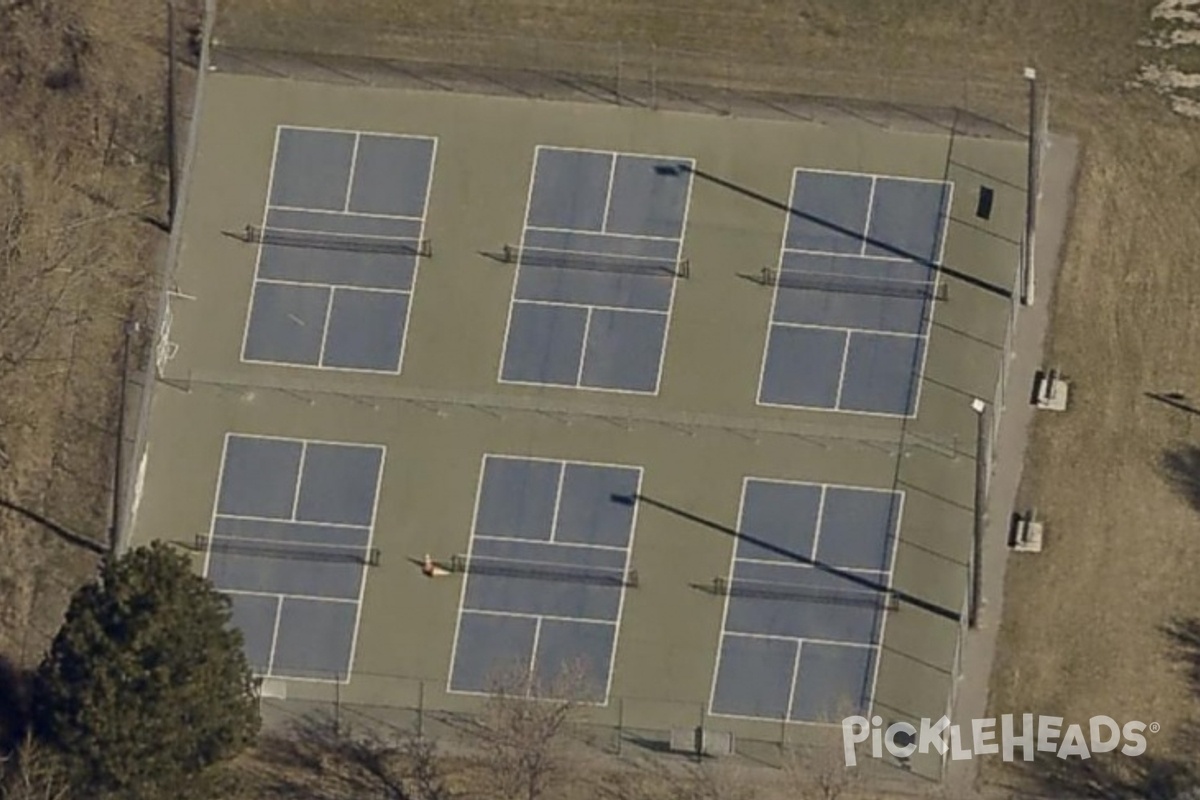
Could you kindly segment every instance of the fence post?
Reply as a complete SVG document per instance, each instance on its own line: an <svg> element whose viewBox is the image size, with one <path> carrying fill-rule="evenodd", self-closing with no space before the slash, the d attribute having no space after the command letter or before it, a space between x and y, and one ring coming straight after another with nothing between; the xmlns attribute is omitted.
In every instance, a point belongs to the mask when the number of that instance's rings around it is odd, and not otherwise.
<svg viewBox="0 0 1200 800"><path fill-rule="evenodd" d="M1021 296L1022 305L1033 306L1035 293L1035 247L1037 220L1037 210L1040 191L1040 160L1041 140L1039 118L1039 94L1036 68L1025 67L1024 77L1028 84L1028 91L1027 194L1023 262L1023 276Z"/></svg>

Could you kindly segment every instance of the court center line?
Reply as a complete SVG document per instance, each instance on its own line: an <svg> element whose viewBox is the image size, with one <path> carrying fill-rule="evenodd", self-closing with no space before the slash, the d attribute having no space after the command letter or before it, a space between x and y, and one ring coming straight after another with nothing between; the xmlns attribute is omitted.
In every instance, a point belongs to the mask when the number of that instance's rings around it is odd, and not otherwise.
<svg viewBox="0 0 1200 800"><path fill-rule="evenodd" d="M538 232L585 235L593 237L602 237L610 239L622 239L652 241L671 242L677 245L681 242L681 237L659 236L644 234L612 233L605 231L596 231L568 228L534 225L529 225L526 230L533 232Z"/></svg>
<svg viewBox="0 0 1200 800"><path fill-rule="evenodd" d="M332 287L329 291L325 310L324 321L318 356L318 365L324 365L326 347L329 330L331 326L332 308L335 296L338 290Z"/></svg>
<svg viewBox="0 0 1200 800"><path fill-rule="evenodd" d="M848 363L848 356L852 332L845 332L837 388L835 396L833 408L840 409L841 404L841 400Z"/></svg>
<svg viewBox="0 0 1200 800"><path fill-rule="evenodd" d="M878 177L872 176L871 181L867 212L862 235L862 242L859 255L865 254L867 248L876 190Z"/></svg>
<svg viewBox="0 0 1200 800"><path fill-rule="evenodd" d="M594 308L589 307L586 312L585 323L582 337L580 357L575 384L576 388L582 387L583 383L583 377L588 349L588 340Z"/></svg>
<svg viewBox="0 0 1200 800"><path fill-rule="evenodd" d="M530 679L530 684L528 687L528 692L532 692L536 674L538 649L543 618L539 615L535 620L535 625L528 670L528 675Z"/></svg>
<svg viewBox="0 0 1200 800"><path fill-rule="evenodd" d="M615 181L615 172L619 156L614 153L611 157L610 171L608 181L605 201L603 214L601 222L601 233L607 233L608 219L611 207L611 203Z"/></svg>
<svg viewBox="0 0 1200 800"><path fill-rule="evenodd" d="M646 314L668 317L670 312L664 310L614 306L585 303L578 303L562 301L536 300L517 298L515 303L532 305L599 310L620 313Z"/></svg>
<svg viewBox="0 0 1200 800"><path fill-rule="evenodd" d="M282 614L283 596L278 596L276 607L268 660L265 675L269 676L273 674L278 637Z"/></svg>
<svg viewBox="0 0 1200 800"><path fill-rule="evenodd" d="M296 479L296 485L294 490L291 514L289 521L296 521L296 515L304 472L308 442L304 440L301 444L301 450Z"/></svg>
<svg viewBox="0 0 1200 800"><path fill-rule="evenodd" d="M616 620L610 619L599 619L527 612L502 611L485 609L465 608L462 612L469 614L507 618L526 619L543 619L558 622L587 624L591 625L616 626Z"/></svg>
<svg viewBox="0 0 1200 800"><path fill-rule="evenodd" d="M268 204L267 211L298 212L346 217L358 217L419 222L420 218L407 215L390 214L356 211L347 212L334 209L324 209L292 206L288 205Z"/></svg>
<svg viewBox="0 0 1200 800"><path fill-rule="evenodd" d="M412 295L411 289L395 289L326 282L300 281L287 279L267 278L259 278L256 283L261 284L271 284L307 288L330 289L341 289L357 291L367 293L373 293L403 295Z"/></svg>
<svg viewBox="0 0 1200 800"><path fill-rule="evenodd" d="M357 158L362 135L359 131L354 134L354 142L347 187L345 193L343 211L348 213L351 197L356 175Z"/></svg>
<svg viewBox="0 0 1200 800"><path fill-rule="evenodd" d="M818 546L820 539L825 505L828 487L823 485L820 491L817 513L814 530L814 536L812 544L812 550L810 556L814 561L818 560Z"/></svg>
<svg viewBox="0 0 1200 800"><path fill-rule="evenodd" d="M566 464L560 462L558 466L558 473L556 483L555 497L550 528L550 536L549 543L555 544L556 532L559 516L563 487L565 476Z"/></svg>
<svg viewBox="0 0 1200 800"><path fill-rule="evenodd" d="M488 535L476 535L475 540L501 541L545 545L552 545L559 548L587 549L614 552L624 552L629 548L610 545L602 545L590 543L573 542L558 540L532 539L513 536Z"/></svg>
<svg viewBox="0 0 1200 800"><path fill-rule="evenodd" d="M795 653L792 667L787 704L783 712L782 717L783 721L791 721L791 715L799 672L800 661L803 644L803 640L797 640L795 644Z"/></svg>

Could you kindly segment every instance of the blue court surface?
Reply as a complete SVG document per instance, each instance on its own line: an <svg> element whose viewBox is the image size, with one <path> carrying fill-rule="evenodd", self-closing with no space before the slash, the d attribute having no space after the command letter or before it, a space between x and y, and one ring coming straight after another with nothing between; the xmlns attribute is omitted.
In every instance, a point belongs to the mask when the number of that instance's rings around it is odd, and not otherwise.
<svg viewBox="0 0 1200 800"><path fill-rule="evenodd" d="M484 459L470 549L463 559L465 577L449 680L450 692L488 693L513 675L531 675L542 694L554 693L568 675L571 679L570 690L589 702L606 703L625 590L631 581L629 561L635 523L635 505L613 497L632 498L640 489L641 468L490 455Z"/></svg>
<svg viewBox="0 0 1200 800"><path fill-rule="evenodd" d="M947 182L799 169L794 172L789 215L779 267L759 390L760 404L901 416L915 415L930 323L938 285L937 272L953 186Z"/></svg>
<svg viewBox="0 0 1200 800"><path fill-rule="evenodd" d="M264 224L246 232L260 247L242 354L244 361L336 369L397 373L401 368L409 309L420 255L427 253L423 245L424 221L437 140L423 137L282 127L278 129Z"/></svg>
<svg viewBox="0 0 1200 800"><path fill-rule="evenodd" d="M681 270L681 253L692 182L691 159L569 149L540 146L536 153L500 375L502 382L560 386L653 394L658 390L676 279Z"/></svg>
<svg viewBox="0 0 1200 800"><path fill-rule="evenodd" d="M727 601L710 707L713 714L788 722L838 722L847 715L870 713L878 651L889 606L888 594L902 503L901 493L867 488L747 479L743 488L738 540L728 578L717 580Z"/></svg>
<svg viewBox="0 0 1200 800"><path fill-rule="evenodd" d="M233 622L244 634L246 655L255 673L262 676L348 682L368 564L376 562L372 542L376 502L384 459L383 447L237 435L228 435L226 441L211 534L200 538L206 552L205 575L232 600Z"/></svg>

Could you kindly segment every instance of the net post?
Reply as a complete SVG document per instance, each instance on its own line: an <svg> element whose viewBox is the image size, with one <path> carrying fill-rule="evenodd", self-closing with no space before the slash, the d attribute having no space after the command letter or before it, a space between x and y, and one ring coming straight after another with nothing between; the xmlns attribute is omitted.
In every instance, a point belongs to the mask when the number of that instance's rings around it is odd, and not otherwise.
<svg viewBox="0 0 1200 800"><path fill-rule="evenodd" d="M676 277L683 279L690 279L690 259L682 259L678 264L676 272Z"/></svg>
<svg viewBox="0 0 1200 800"><path fill-rule="evenodd" d="M502 248L502 262L511 264L516 260L515 255L515 249L512 245L505 243Z"/></svg>
<svg viewBox="0 0 1200 800"><path fill-rule="evenodd" d="M452 555L449 563L450 571L457 573L465 573L466 571L467 560L465 555L459 554Z"/></svg>
<svg viewBox="0 0 1200 800"><path fill-rule="evenodd" d="M417 255L426 258L430 258L433 256L433 252L431 239L425 238L427 239L421 239L418 244Z"/></svg>
<svg viewBox="0 0 1200 800"><path fill-rule="evenodd" d="M774 271L769 267L762 267L760 275L760 284L764 286L771 286L774 282Z"/></svg>

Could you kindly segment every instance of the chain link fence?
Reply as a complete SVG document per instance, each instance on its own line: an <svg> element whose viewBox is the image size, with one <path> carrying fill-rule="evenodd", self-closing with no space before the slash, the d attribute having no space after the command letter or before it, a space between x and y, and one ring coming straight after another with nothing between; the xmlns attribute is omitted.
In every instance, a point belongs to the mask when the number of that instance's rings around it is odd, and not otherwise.
<svg viewBox="0 0 1200 800"><path fill-rule="evenodd" d="M1026 135L1026 86L1018 74L1011 83L986 82L963 76L952 77L877 71L849 72L811 68L799 60L760 61L743 53L709 53L612 42L583 42L498 34L479 35L399 30L299 17L281 17L268 20L238 15L214 41L212 70L235 73L366 86L453 91L520 97L604 103L630 107L829 123L854 121L889 128L1019 139Z"/></svg>

